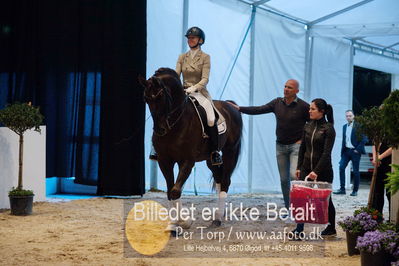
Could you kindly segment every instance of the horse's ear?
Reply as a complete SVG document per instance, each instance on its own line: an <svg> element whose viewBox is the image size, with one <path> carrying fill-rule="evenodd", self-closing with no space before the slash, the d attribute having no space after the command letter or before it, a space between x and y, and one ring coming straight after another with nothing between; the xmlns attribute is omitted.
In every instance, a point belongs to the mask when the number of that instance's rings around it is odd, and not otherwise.
<svg viewBox="0 0 399 266"><path fill-rule="evenodd" d="M137 78L138 81L140 85L142 85L145 89L147 86L147 82L145 78L139 74Z"/></svg>

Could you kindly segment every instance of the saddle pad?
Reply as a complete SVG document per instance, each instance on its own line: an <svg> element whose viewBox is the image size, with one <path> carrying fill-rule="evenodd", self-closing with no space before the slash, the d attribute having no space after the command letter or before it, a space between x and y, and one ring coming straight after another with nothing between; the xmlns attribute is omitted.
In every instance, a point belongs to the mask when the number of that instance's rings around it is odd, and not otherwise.
<svg viewBox="0 0 399 266"><path fill-rule="evenodd" d="M200 104L193 94L192 93L189 97L189 98L193 105L199 118L201 124L202 130L202 136L207 137L204 126L207 122L206 113L204 109ZM221 113L213 106L214 110L217 112L216 116L218 116L217 124L219 136L227 131L227 125L225 119ZM198 108L200 106L203 108Z"/></svg>

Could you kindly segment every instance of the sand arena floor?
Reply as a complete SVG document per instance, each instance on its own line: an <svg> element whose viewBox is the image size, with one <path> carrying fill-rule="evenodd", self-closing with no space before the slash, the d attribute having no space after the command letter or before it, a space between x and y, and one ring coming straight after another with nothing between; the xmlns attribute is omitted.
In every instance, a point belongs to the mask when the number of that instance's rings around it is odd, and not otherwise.
<svg viewBox="0 0 399 266"><path fill-rule="evenodd" d="M131 248L125 237L125 226L126 210L129 210L129 203L146 200L154 200L166 206L166 197L164 193L147 193L143 198L126 201L122 199L108 198L95 198L69 201L51 200L34 204L34 213L29 216L13 216L9 214L9 210L1 210L0 215L0 265L69 265L73 264L98 265L253 265L361 265L359 256L349 257L346 252L345 233L337 226L338 236L332 240L328 240L284 242L280 240L273 240L271 245L290 245L292 250L276 250L262 253L245 250L240 251L239 247L255 246L259 241L233 239L230 241L220 242L216 239L200 239L197 227L208 227L211 223L201 220L194 221L190 230L194 232L194 237L188 240L178 239L171 237L162 251L152 256L146 256L138 253ZM277 220L272 222L266 221L263 213L258 222L252 222L225 221L218 229L207 228L203 229L205 233L214 230L228 234L232 227L237 231L243 232L281 230L285 227L291 231L295 226L294 222ZM366 205L368 192L366 188L360 190L358 197L342 196L332 196L337 212L337 221L353 213L354 209ZM233 203L244 202L245 206L264 208L267 202L275 202L282 206L282 197L278 194L229 195L228 201ZM220 243L230 247L234 245L230 253L216 252L188 252L186 243L205 245L217 247ZM202 196L183 196L183 204L193 203L200 209L208 206L215 205L215 199ZM313 245L314 252L301 252L297 250L293 250L292 245L306 245ZM137 235L149 234L138 230ZM311 226L306 226L305 230L310 231Z"/></svg>

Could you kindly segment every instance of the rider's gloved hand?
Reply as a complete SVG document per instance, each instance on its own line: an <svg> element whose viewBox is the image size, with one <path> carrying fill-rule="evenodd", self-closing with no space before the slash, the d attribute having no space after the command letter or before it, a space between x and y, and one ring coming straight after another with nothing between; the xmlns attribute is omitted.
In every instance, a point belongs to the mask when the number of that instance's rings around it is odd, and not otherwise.
<svg viewBox="0 0 399 266"><path fill-rule="evenodd" d="M190 87L186 89L185 90L186 93L189 94L195 92L196 92L197 89L193 86Z"/></svg>

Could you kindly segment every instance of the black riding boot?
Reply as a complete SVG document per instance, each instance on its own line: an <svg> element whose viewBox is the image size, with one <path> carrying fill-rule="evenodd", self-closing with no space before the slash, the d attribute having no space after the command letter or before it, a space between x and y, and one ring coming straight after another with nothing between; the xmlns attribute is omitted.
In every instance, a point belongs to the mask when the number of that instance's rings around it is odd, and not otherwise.
<svg viewBox="0 0 399 266"><path fill-rule="evenodd" d="M212 150L211 155L211 164L214 165L220 165L223 163L222 158L219 153L220 147L219 149L218 136L218 129L216 124L216 122L214 126L210 128L209 133L212 146L211 149Z"/></svg>

